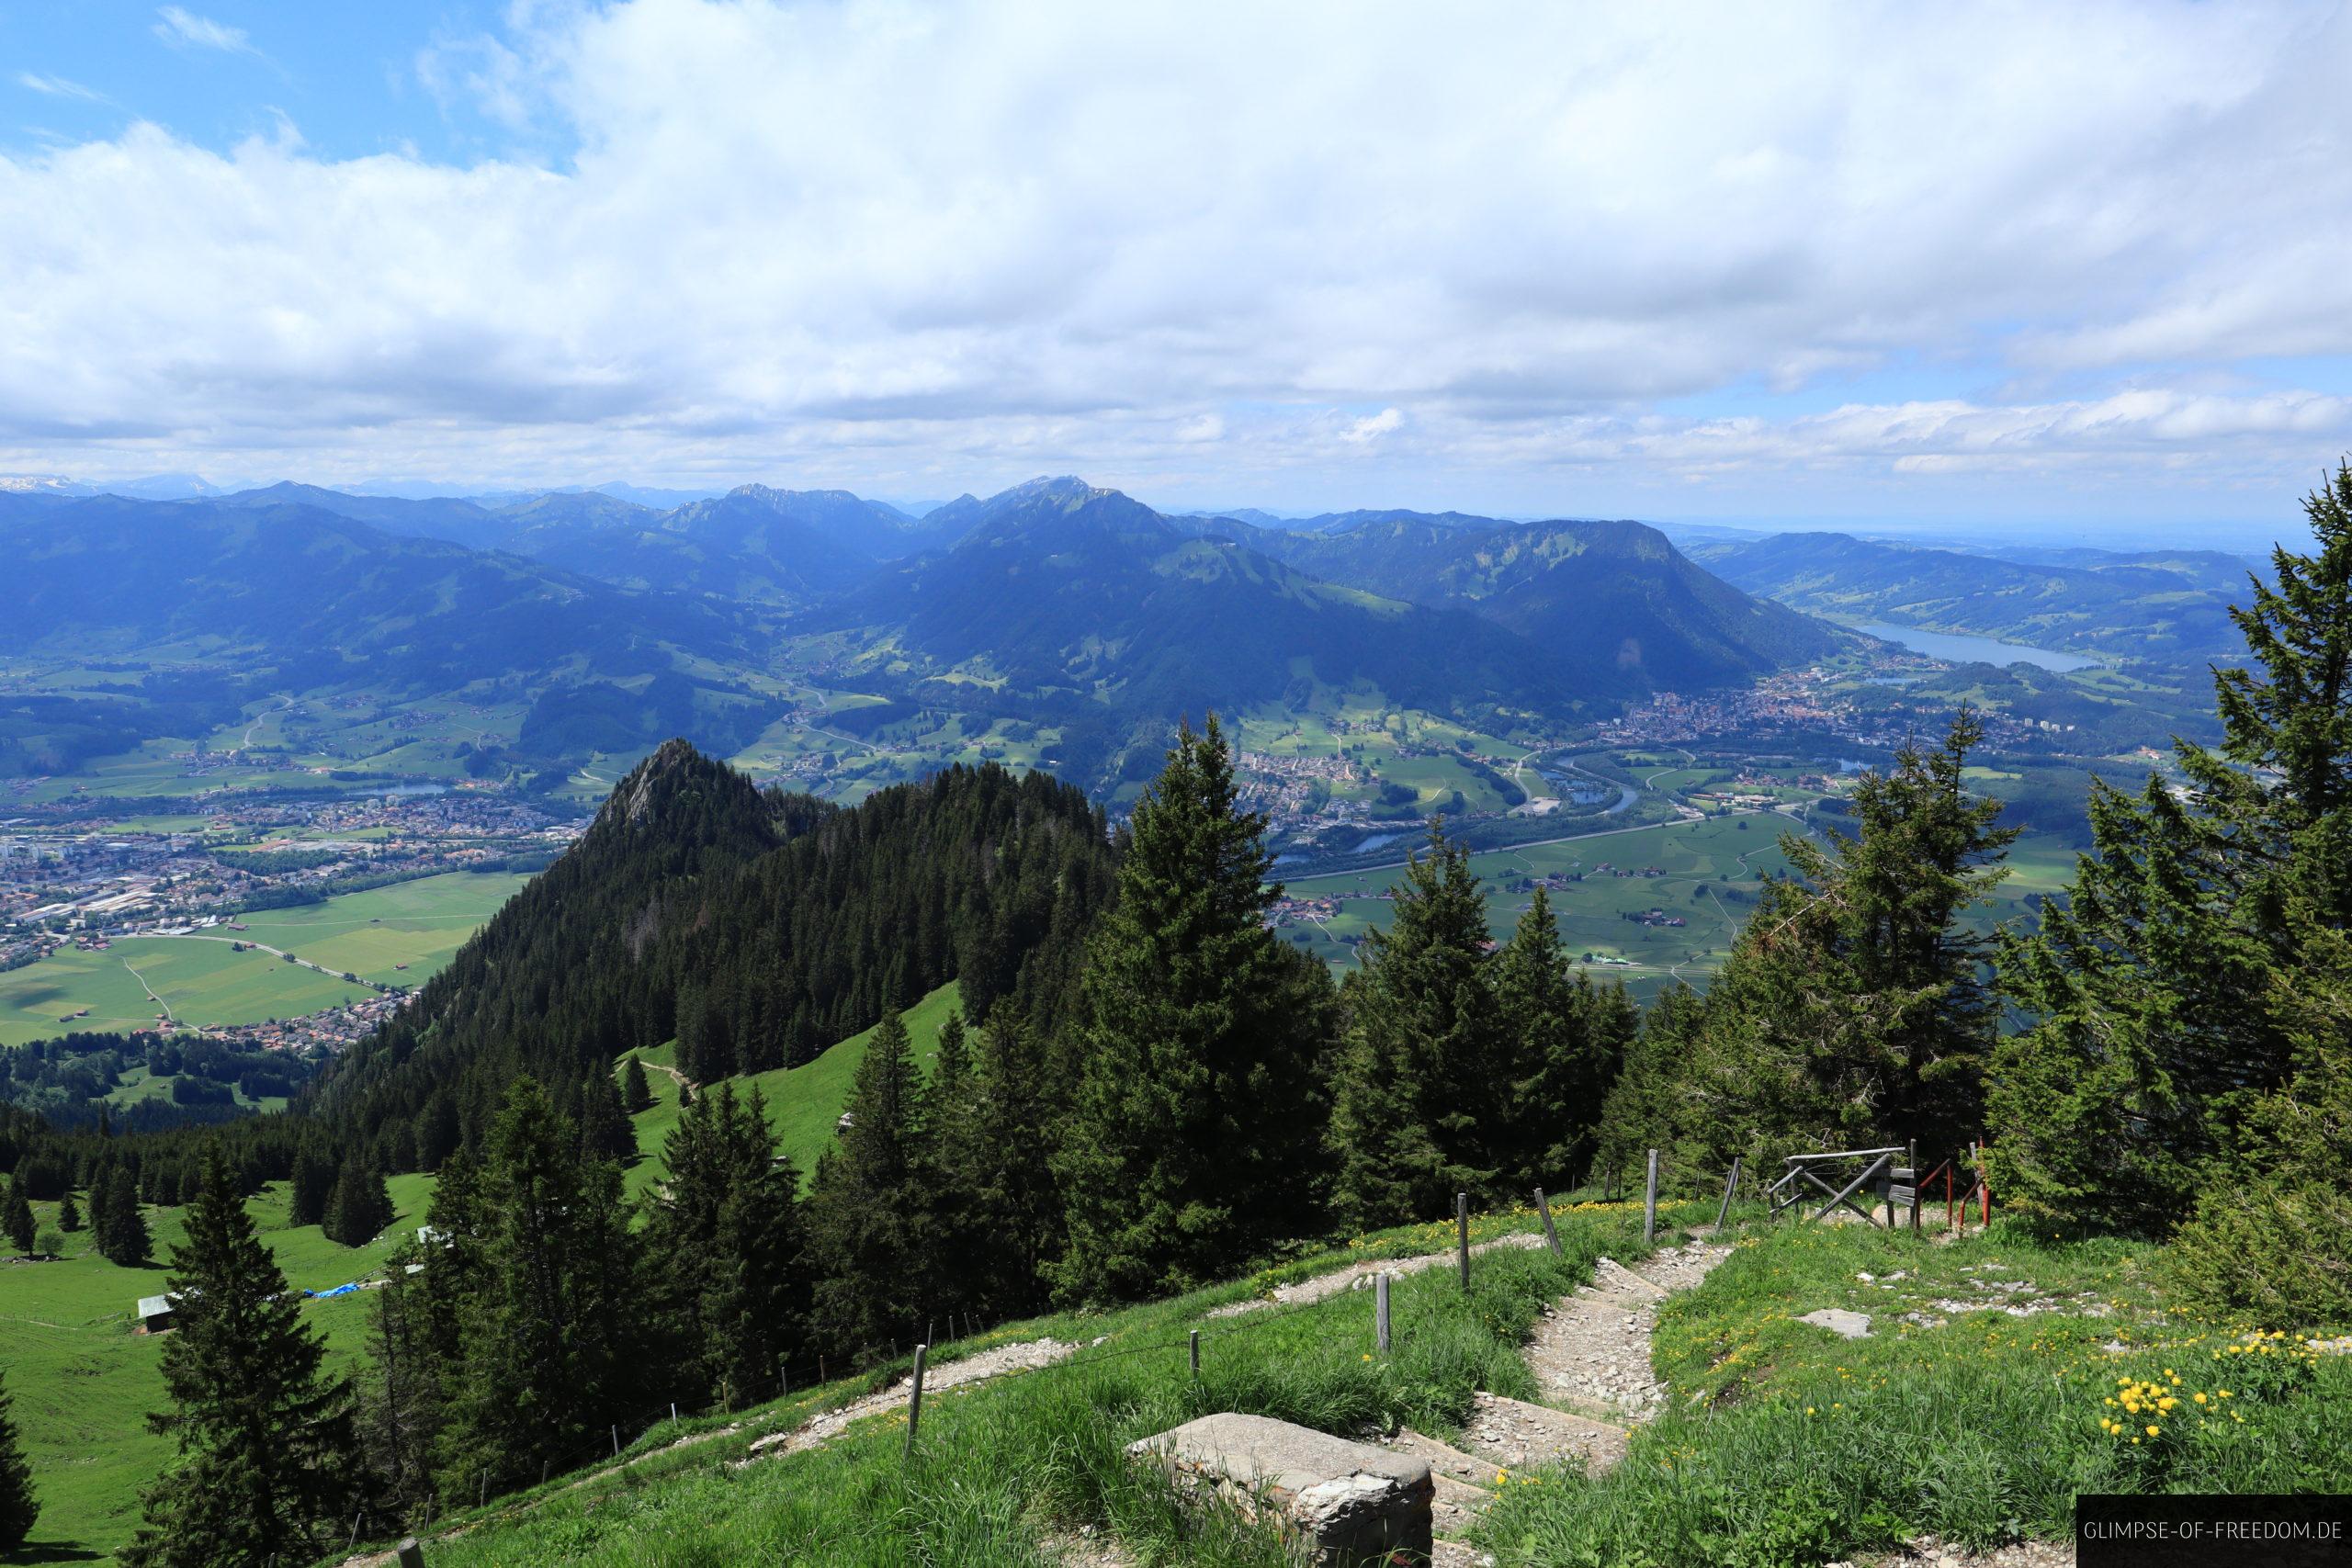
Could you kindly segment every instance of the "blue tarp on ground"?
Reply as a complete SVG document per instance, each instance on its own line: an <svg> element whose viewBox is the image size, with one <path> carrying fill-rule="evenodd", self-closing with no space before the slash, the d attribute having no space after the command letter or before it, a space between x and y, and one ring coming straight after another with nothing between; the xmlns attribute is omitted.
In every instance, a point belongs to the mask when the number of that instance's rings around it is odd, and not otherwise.
<svg viewBox="0 0 2352 1568"><path fill-rule="evenodd" d="M310 1292L305 1293L314 1299L321 1299L339 1296L359 1291L360 1286L354 1281L324 1292Z"/></svg>

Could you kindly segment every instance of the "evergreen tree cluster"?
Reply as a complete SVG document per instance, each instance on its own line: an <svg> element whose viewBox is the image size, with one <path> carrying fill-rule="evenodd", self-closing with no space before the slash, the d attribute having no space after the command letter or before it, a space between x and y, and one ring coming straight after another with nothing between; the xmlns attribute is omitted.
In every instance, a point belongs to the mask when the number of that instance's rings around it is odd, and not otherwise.
<svg viewBox="0 0 2352 1568"><path fill-rule="evenodd" d="M2352 1158L2352 1052L2347 1052L2347 940L2352 940L2352 467L2342 466L2305 503L2316 553L2275 550L2272 584L2253 581L2250 604L2233 611L2251 658L2214 677L2223 738L2218 749L2176 743L2177 783L2153 775L2136 794L2098 784L2090 804L2092 836L2065 903L2046 908L2040 931L2008 937L2000 953L2003 982L2030 1023L2000 1045L1988 1110L1992 1170L2013 1207L2086 1224L2157 1231L2186 1224L2183 1243L2209 1295L2222 1304L2332 1318L2352 1312L2352 1221L2343 1175Z"/></svg>
<svg viewBox="0 0 2352 1568"><path fill-rule="evenodd" d="M1849 800L1852 834L1829 828L1819 841L1788 833L1779 841L1794 874L1770 882L1707 993L1670 990L1649 1013L1610 1095L1600 1138L1603 1165L1630 1170L1655 1146L1680 1179L1725 1170L1736 1156L1760 1169L1784 1154L1916 1141L1927 1158L1958 1147L1982 1126L1984 1073L2000 1030L1986 939L1965 922L2006 874L2001 862L2016 832L1996 825L2001 803L1971 795L1963 780L1968 757L1983 738L1980 721L1963 707L1938 746L1902 745L1886 773L1863 774Z"/></svg>
<svg viewBox="0 0 2352 1568"><path fill-rule="evenodd" d="M1635 1034L1639 1015L1620 985L1600 986L1571 971L1545 892L1537 888L1510 942L1498 949L1489 932L1485 893L1464 846L1433 824L1427 853L1412 856L1395 891L1390 929L1368 936L1340 993L1346 1022L1330 1133L1338 1217L1360 1229L1451 1213L1456 1191L1515 1200L1537 1186L1571 1187L1589 1171L1605 1093Z"/></svg>
<svg viewBox="0 0 2352 1568"><path fill-rule="evenodd" d="M477 1154L508 1085L526 1073L555 1090L593 1145L623 1154L628 1108L609 1072L616 1056L676 1039L678 1066L695 1084L799 1063L955 977L981 1014L1007 997L1051 1029L1070 995L1081 937L1109 897L1114 856L1102 815L1077 791L1043 775L957 767L841 810L813 797L759 792L732 770L673 741L625 779L582 841L501 910L401 1015L322 1079L311 1110L332 1124L338 1147L364 1147L381 1169L433 1169L460 1145Z"/></svg>

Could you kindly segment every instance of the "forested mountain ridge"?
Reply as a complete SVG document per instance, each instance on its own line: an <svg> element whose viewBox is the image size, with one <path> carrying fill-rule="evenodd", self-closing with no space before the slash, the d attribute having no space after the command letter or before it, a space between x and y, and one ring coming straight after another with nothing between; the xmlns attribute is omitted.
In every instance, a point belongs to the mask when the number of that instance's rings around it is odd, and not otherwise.
<svg viewBox="0 0 2352 1568"><path fill-rule="evenodd" d="M1337 532L1255 533L1252 544L1317 577L1418 604L1466 610L1532 639L1577 680L1616 694L1717 686L1824 656L1835 648L1834 633L1807 616L1739 591L1694 563L1654 527L1633 522L1555 521L1519 525L1453 514L1370 513Z"/></svg>
<svg viewBox="0 0 2352 1568"><path fill-rule="evenodd" d="M2248 592L2245 565L2212 552L2146 553L2137 558L2075 551L2072 561L2048 563L1859 539L1840 534L1795 533L1747 543L1694 545L1692 557L1734 586L1810 613L1849 615L2064 649L2111 651L2171 661L2232 655L2241 645L2229 608Z"/></svg>
<svg viewBox="0 0 2352 1568"><path fill-rule="evenodd" d="M1028 690L1100 694L1118 712L1164 722L1172 715L1279 699L1300 684L1370 682L1401 703L1449 709L1494 704L1579 705L1550 659L1514 637L1466 615L1431 611L1323 581L1234 541L1193 534L1125 494L1061 479L1036 480L964 509L962 536L950 550L909 560L811 619L816 626L866 628L875 646L894 656L917 655L938 674L964 668Z"/></svg>
<svg viewBox="0 0 2352 1568"><path fill-rule="evenodd" d="M569 1093L608 1074L616 1055L678 1038L681 1066L697 1081L795 1064L955 977L976 1017L1009 999L1018 1014L1049 1025L1063 1009L1080 934L1106 897L1113 852L1101 815L1080 792L1041 774L953 768L926 782L883 790L854 808L755 786L735 771L673 739L623 779L574 849L510 901L389 1026L334 1066L304 1103L393 1168L432 1168L453 1146L476 1145L506 1087L526 1072Z"/></svg>

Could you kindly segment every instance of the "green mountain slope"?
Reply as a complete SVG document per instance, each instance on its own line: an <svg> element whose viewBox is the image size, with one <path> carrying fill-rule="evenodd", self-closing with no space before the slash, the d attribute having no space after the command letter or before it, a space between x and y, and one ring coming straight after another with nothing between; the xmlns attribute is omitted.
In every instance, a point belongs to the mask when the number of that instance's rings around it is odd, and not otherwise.
<svg viewBox="0 0 2352 1568"><path fill-rule="evenodd" d="M1836 645L1830 630L1778 604L1756 599L1693 563L1656 530L1639 523L1563 521L1512 525L1453 514L1352 513L1330 520L1348 525L1334 530L1254 533L1251 544L1317 577L1423 604L1465 609L1531 639L1577 683L1615 695L1721 685L1825 655Z"/></svg>
<svg viewBox="0 0 2352 1568"><path fill-rule="evenodd" d="M913 679L952 677L1003 689L1091 698L1111 712L1155 718L1296 696L1316 683L1369 682L1402 704L1447 711L1501 705L1575 710L1582 702L1541 652L1510 634L1464 614L1432 611L1324 581L1228 539L1196 536L1123 494L1064 479L1035 481L958 511L964 535L951 549L910 560L810 618L813 626L857 630L867 641L867 667L903 665Z"/></svg>
<svg viewBox="0 0 2352 1568"><path fill-rule="evenodd" d="M2227 609L2247 594L2244 564L2209 552L2105 557L2098 552L2070 552L2072 563L2017 561L1989 556L1860 540L1841 534L1783 534L1755 542L1695 546L1691 554L1729 582L1807 612L1905 625L2051 647L2177 661L2228 656L2244 646Z"/></svg>

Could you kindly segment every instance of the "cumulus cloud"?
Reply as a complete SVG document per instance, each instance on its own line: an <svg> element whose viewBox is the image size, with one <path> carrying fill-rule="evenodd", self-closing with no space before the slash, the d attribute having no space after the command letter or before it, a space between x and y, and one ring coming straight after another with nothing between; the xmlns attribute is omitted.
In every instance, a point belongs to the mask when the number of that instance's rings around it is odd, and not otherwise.
<svg viewBox="0 0 2352 1568"><path fill-rule="evenodd" d="M2352 23L2333 9L2099 2L1951 13L1893 4L1710 7L1176 4L637 1L521 8L499 38L437 41L417 73L565 157L443 166L396 154L330 162L287 136L213 150L143 123L113 139L0 161L0 451L41 467L191 464L217 452L291 468L558 479L632 460L648 478L797 468L908 478L981 457L1141 473L1198 462L1204 441L1241 466L1630 466L1653 476L1759 466L2063 461L2065 454L2308 452L2352 436L2343 401L2317 391L2193 389L2262 357L2352 354L2352 116L2336 86L2352 59ZM1774 400L1908 364L1977 385L1971 398L1778 414ZM157 29L189 46L252 50L240 31L168 6ZM1755 418L1709 418L1707 398L1762 388Z"/></svg>

